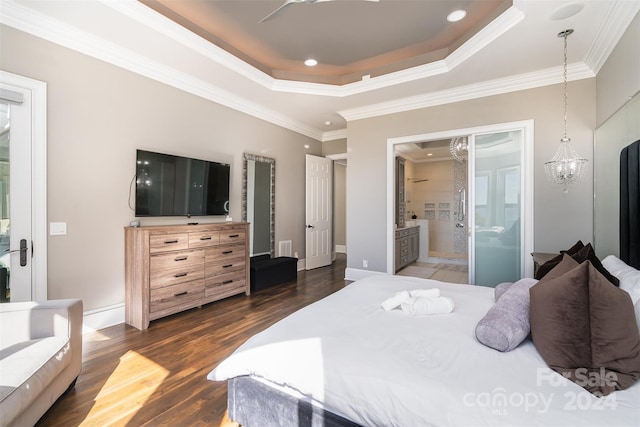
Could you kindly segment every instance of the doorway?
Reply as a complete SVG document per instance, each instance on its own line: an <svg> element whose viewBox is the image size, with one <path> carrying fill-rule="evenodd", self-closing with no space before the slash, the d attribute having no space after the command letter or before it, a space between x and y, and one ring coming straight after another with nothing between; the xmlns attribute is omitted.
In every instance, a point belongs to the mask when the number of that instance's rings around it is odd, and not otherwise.
<svg viewBox="0 0 640 427"><path fill-rule="evenodd" d="M466 282L450 274L453 280L443 280L444 272L438 277L430 271L432 279L490 286L494 286L503 281L514 281L522 277L532 277L534 265L527 259L533 248L533 121L524 121L388 139L387 156L388 173L387 178L388 236L387 273L396 273L396 237L398 233L398 222L395 214L396 174L397 156L411 157L406 153L417 146L426 160L410 163L404 173L407 189L405 207L408 223L402 224L401 232L421 221L428 221L430 266L422 266L437 270L433 264L445 260L447 269L464 271L467 266ZM464 142L461 162L449 156L454 150L454 141ZM508 272L499 273L499 260L509 253ZM432 193L425 197L421 188L431 187Z"/></svg>
<svg viewBox="0 0 640 427"><path fill-rule="evenodd" d="M2 302L14 301L47 300L46 267L47 228L46 221L46 83L0 70L0 106L2 121L1 159L2 175L0 188L2 196L0 211L2 215L0 228L2 251L0 274L2 281Z"/></svg>

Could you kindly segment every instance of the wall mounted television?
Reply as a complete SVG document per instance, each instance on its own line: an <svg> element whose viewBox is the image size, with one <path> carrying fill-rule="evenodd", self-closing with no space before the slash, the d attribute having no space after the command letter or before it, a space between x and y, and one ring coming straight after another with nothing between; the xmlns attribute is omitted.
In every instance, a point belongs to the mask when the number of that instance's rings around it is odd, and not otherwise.
<svg viewBox="0 0 640 427"><path fill-rule="evenodd" d="M142 150L137 150L136 161L135 217L180 216L187 216L228 215L229 204L230 165L226 164Z"/></svg>

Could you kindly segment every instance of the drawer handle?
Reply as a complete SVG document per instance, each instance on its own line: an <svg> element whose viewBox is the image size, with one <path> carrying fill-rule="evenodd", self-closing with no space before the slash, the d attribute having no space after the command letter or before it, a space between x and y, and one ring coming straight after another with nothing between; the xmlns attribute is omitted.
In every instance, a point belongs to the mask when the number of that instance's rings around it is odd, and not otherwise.
<svg viewBox="0 0 640 427"><path fill-rule="evenodd" d="M229 235L229 238L235 238L239 237L239 234L235 234L233 235Z"/></svg>
<svg viewBox="0 0 640 427"><path fill-rule="evenodd" d="M200 239L201 241L212 240L212 237L201 237Z"/></svg>
<svg viewBox="0 0 640 427"><path fill-rule="evenodd" d="M229 284L233 282L233 280L225 280L227 281L223 281L222 284L224 285Z"/></svg>
<svg viewBox="0 0 640 427"><path fill-rule="evenodd" d="M188 291L182 291L184 292L175 293L174 296L175 297L183 296L188 294Z"/></svg>
<svg viewBox="0 0 640 427"><path fill-rule="evenodd" d="M166 240L165 239L164 244L173 244L178 243L178 242L177 238L176 240Z"/></svg>
<svg viewBox="0 0 640 427"><path fill-rule="evenodd" d="M188 259L188 256L184 256L182 257L177 257L173 260L176 261L183 261Z"/></svg>
<svg viewBox="0 0 640 427"><path fill-rule="evenodd" d="M233 264L226 264L228 265L223 265L223 268L229 268L233 266Z"/></svg>
<svg viewBox="0 0 640 427"><path fill-rule="evenodd" d="M231 250L226 250L228 251L223 251L222 254L230 254L234 252Z"/></svg>
<svg viewBox="0 0 640 427"><path fill-rule="evenodd" d="M180 277L184 277L188 275L188 273L177 273L179 274L175 274L174 277L178 278Z"/></svg>

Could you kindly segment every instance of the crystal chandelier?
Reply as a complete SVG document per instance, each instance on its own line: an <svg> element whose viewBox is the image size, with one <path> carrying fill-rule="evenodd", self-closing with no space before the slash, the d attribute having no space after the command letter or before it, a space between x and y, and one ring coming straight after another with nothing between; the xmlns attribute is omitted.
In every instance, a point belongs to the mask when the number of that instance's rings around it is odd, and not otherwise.
<svg viewBox="0 0 640 427"><path fill-rule="evenodd" d="M468 149L467 137L465 136L463 137L457 137L452 139L450 143L450 152L454 159L459 162L463 162L467 155Z"/></svg>
<svg viewBox="0 0 640 427"><path fill-rule="evenodd" d="M580 156L575 150L571 141L567 136L567 39L569 35L573 33L574 29L568 29L558 33L558 37L564 37L564 66L563 70L564 88L564 137L560 140L561 143L552 159L544 164L545 172L546 177L550 182L563 185L563 192L568 193L567 185L572 184L580 180L584 177L587 167L588 160Z"/></svg>

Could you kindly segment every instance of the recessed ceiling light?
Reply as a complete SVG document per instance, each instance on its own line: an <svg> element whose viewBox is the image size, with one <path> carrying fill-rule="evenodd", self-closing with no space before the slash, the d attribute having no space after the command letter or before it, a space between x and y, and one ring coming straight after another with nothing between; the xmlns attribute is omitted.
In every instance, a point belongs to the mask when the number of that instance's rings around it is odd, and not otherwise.
<svg viewBox="0 0 640 427"><path fill-rule="evenodd" d="M431 156L434 154L432 153L427 153L427 156Z"/></svg>
<svg viewBox="0 0 640 427"><path fill-rule="evenodd" d="M306 66L311 67L316 66L318 63L318 61L314 59L311 58L306 60L305 59L304 63Z"/></svg>
<svg viewBox="0 0 640 427"><path fill-rule="evenodd" d="M466 15L466 11L462 10L457 10L452 12L447 16L447 20L450 22L457 22L463 19Z"/></svg>
<svg viewBox="0 0 640 427"><path fill-rule="evenodd" d="M332 122L328 120L323 123L327 126L329 126L333 123Z"/></svg>

